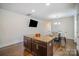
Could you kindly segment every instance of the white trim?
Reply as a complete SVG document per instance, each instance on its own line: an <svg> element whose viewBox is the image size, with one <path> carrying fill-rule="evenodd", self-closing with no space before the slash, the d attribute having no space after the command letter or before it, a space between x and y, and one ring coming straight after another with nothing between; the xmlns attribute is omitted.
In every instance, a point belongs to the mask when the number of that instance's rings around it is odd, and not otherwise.
<svg viewBox="0 0 79 59"><path fill-rule="evenodd" d="M8 44L6 44L2 46L0 46L0 48L6 47L12 45L22 42L23 42L22 39L21 41L15 42Z"/></svg>
<svg viewBox="0 0 79 59"><path fill-rule="evenodd" d="M74 16L74 41L77 42L77 12Z"/></svg>
<svg viewBox="0 0 79 59"><path fill-rule="evenodd" d="M78 5L76 3L75 7L75 11L74 18L74 41L77 42L77 26L78 14L79 14L77 8L78 10Z"/></svg>

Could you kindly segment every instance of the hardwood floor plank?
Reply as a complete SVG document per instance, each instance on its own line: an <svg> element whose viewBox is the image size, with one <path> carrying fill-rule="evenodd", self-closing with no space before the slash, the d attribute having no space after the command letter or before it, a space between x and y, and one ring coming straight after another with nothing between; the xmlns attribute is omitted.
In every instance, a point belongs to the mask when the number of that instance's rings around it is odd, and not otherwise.
<svg viewBox="0 0 79 59"><path fill-rule="evenodd" d="M10 46L9 46L2 48L0 48L0 56L31 56L32 54L24 49L23 43L21 42Z"/></svg>
<svg viewBox="0 0 79 59"><path fill-rule="evenodd" d="M24 47L23 42L19 42L21 43L14 44L6 47L0 48L0 56L33 56L32 53L27 51ZM72 40L67 40L66 47L61 47L61 49L59 45L54 45L53 48L53 54L54 56L58 55L56 56L64 55L65 52L66 53L68 54L67 55L71 56L69 55L71 52L72 51L68 51L67 53L66 49L76 49L76 44L75 46ZM75 55L77 54L72 54ZM66 55L65 53L65 57ZM74 53L74 52L73 51L73 53Z"/></svg>

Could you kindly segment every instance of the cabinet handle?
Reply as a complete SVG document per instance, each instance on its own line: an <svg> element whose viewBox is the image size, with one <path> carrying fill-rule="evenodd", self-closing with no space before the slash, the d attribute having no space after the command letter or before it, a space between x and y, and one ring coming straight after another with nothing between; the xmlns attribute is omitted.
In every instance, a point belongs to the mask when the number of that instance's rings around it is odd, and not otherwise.
<svg viewBox="0 0 79 59"><path fill-rule="evenodd" d="M38 47L38 44L36 44L36 49L40 49Z"/></svg>
<svg viewBox="0 0 79 59"><path fill-rule="evenodd" d="M49 46L51 46L51 43L49 43Z"/></svg>

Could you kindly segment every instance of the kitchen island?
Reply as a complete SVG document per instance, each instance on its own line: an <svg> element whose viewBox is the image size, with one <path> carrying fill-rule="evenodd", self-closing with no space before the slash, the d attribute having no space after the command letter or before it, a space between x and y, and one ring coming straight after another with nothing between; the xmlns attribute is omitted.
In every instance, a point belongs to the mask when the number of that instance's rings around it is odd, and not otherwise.
<svg viewBox="0 0 79 59"><path fill-rule="evenodd" d="M54 35L50 37L51 36L42 36L38 37L31 35L27 35L25 36L24 37L24 43L25 49L32 53L33 55L38 56L52 56L53 54L53 39L57 36Z"/></svg>

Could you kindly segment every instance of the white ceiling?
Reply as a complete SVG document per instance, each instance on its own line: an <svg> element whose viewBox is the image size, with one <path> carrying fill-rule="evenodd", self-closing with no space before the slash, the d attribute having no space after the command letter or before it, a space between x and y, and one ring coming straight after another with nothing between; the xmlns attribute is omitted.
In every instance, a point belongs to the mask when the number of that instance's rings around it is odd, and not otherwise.
<svg viewBox="0 0 79 59"><path fill-rule="evenodd" d="M72 13L75 8L75 4L73 3L51 3L50 6L46 6L45 3L0 3L0 8L14 12L21 14L27 15L25 14L31 13L32 9L36 10L36 12L32 13L34 16L41 18L46 18L53 14L53 15L59 13L63 14L64 13L68 13L66 12L70 13L68 12Z"/></svg>

